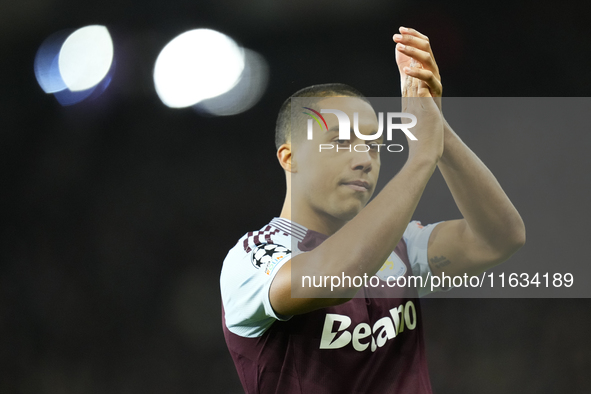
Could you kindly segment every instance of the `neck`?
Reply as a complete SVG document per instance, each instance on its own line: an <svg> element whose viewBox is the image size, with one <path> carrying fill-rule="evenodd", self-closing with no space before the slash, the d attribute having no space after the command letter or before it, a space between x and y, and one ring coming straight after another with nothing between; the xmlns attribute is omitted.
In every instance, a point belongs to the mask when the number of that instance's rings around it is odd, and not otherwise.
<svg viewBox="0 0 591 394"><path fill-rule="evenodd" d="M283 206L280 215L280 217L290 220L292 220L291 211L291 201L289 189L285 197Z"/></svg>
<svg viewBox="0 0 591 394"><path fill-rule="evenodd" d="M335 233L347 222L330 216L325 213L315 211L309 207L303 205L294 207L294 212L292 212L292 203L290 190L287 191L280 217L293 221L309 229L329 236Z"/></svg>

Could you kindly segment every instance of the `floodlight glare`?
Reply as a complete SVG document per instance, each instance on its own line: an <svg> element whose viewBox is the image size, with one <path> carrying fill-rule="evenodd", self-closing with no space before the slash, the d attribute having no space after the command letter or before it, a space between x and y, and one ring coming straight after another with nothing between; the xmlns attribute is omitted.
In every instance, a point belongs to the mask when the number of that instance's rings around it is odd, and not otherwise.
<svg viewBox="0 0 591 394"><path fill-rule="evenodd" d="M156 61L154 69L154 81L157 94L165 105L174 108L181 108L191 106L205 99L217 96L226 92L237 84L244 68L244 54L242 49L229 37L219 32L208 29L196 29L184 33L176 37L163 48Z"/></svg>

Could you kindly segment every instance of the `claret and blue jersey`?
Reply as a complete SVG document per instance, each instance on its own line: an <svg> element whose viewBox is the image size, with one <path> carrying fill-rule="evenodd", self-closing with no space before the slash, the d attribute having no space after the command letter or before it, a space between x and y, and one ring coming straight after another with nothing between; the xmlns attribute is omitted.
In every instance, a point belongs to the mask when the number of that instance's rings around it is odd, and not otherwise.
<svg viewBox="0 0 591 394"><path fill-rule="evenodd" d="M246 393L316 393L431 393L424 344L419 297L428 293L429 288L373 286L362 287L356 297L345 303L294 316L284 316L276 314L269 301L269 290L273 279L281 267L295 255L312 250L328 237L283 218L275 218L260 230L245 234L229 252L223 264L220 280L223 312L222 317L225 340ZM384 283L387 276L414 275L426 278L430 273L427 257L427 246L430 234L436 224L423 226L418 222L410 222L401 240L376 276Z"/></svg>

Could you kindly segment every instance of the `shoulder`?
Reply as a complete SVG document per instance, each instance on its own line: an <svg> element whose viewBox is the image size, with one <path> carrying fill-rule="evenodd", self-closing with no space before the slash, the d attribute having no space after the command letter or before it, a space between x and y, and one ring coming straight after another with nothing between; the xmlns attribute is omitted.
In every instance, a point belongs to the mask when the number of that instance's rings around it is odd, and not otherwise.
<svg viewBox="0 0 591 394"><path fill-rule="evenodd" d="M256 272L262 268L266 268L270 256L284 254L288 254L291 249L291 238L289 234L279 229L271 224L262 227L260 230L252 231L245 233L230 250L224 260L222 270L223 275L225 266L233 266L238 264L242 268L246 268L256 270L251 272Z"/></svg>
<svg viewBox="0 0 591 394"><path fill-rule="evenodd" d="M225 323L229 330L238 335L250 337L261 335L275 319L286 319L286 317L276 315L272 309L268 297L268 291L274 276L282 265L291 258L291 242L289 234L271 225L267 225L259 230L249 232L243 235L228 253L223 263L220 278L220 288L225 314Z"/></svg>

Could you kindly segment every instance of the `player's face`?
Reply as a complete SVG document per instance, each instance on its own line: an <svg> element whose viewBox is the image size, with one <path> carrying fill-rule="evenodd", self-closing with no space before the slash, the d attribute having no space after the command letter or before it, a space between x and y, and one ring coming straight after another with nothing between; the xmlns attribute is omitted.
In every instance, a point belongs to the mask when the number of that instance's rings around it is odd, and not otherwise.
<svg viewBox="0 0 591 394"><path fill-rule="evenodd" d="M358 98L346 97L331 97L320 101L314 109L319 112L323 109L337 109L344 112L349 116L351 127L351 140L339 140L339 124L337 116L329 113L323 114L329 130L324 125L320 126L314 121L313 126L313 139L308 141L306 131L300 132L300 137L293 147L293 160L296 164L296 172L292 174L292 210L295 215L304 214L328 215L333 218L346 221L352 219L367 203L374 192L380 167L380 157L375 144L382 143L382 138L368 141L358 138L353 131L354 121L354 113L358 112L360 133L367 135L375 134L378 129L378 121L375 113L370 104Z"/></svg>

